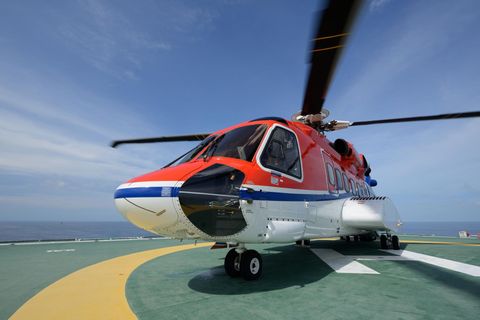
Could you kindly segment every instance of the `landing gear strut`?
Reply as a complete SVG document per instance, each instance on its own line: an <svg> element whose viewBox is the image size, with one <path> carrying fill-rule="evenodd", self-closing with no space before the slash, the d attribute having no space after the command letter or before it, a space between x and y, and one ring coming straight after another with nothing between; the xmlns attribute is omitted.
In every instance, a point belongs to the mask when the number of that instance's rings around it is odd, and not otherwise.
<svg viewBox="0 0 480 320"><path fill-rule="evenodd" d="M231 249L227 254L225 258L224 267L227 274L231 277L235 277L242 276L246 280L254 280L258 279L261 275L263 266L262 259L260 255L257 251L253 250L247 250L243 247L240 247L236 249Z"/></svg>
<svg viewBox="0 0 480 320"><path fill-rule="evenodd" d="M297 246L307 247L310 246L310 240L308 239L304 239L306 240L297 240L296 243Z"/></svg>
<svg viewBox="0 0 480 320"><path fill-rule="evenodd" d="M387 233L388 234L382 234L380 237L380 245L381 249L388 249L391 244L392 249L397 250L401 249L400 248L400 244L398 236L394 235L393 236Z"/></svg>

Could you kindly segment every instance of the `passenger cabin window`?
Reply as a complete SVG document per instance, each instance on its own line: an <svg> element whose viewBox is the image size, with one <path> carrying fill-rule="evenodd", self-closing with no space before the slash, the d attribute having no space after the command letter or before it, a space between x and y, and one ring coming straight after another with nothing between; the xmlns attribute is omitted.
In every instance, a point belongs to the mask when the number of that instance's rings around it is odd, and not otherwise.
<svg viewBox="0 0 480 320"><path fill-rule="evenodd" d="M335 177L333 168L331 164L327 163L327 168L328 180L330 184L330 185L335 186Z"/></svg>
<svg viewBox="0 0 480 320"><path fill-rule="evenodd" d="M350 180L350 185L351 191L354 195L358 195L357 194L355 187L355 184L353 180L351 178Z"/></svg>
<svg viewBox="0 0 480 320"><path fill-rule="evenodd" d="M342 191L343 187L342 175L339 169L335 169L336 176L337 180L337 189Z"/></svg>
<svg viewBox="0 0 480 320"><path fill-rule="evenodd" d="M348 178L344 173L343 175L343 179L345 190L348 194L350 191L350 186Z"/></svg>
<svg viewBox="0 0 480 320"><path fill-rule="evenodd" d="M261 156L260 162L265 167L300 179L302 177L299 150L297 141L295 136L292 132L281 127L276 127L270 136Z"/></svg>
<svg viewBox="0 0 480 320"><path fill-rule="evenodd" d="M366 192L368 196L372 196L373 194L373 193L369 186L365 184L365 186Z"/></svg>
<svg viewBox="0 0 480 320"><path fill-rule="evenodd" d="M204 156L214 156L235 158L248 161L252 161L256 151L263 137L267 127L266 125L250 125L237 128L220 135L217 139L213 141L205 152Z"/></svg>
<svg viewBox="0 0 480 320"><path fill-rule="evenodd" d="M359 184L358 183L357 181L356 186L358 195L363 197L364 195L363 190Z"/></svg>
<svg viewBox="0 0 480 320"><path fill-rule="evenodd" d="M368 191L364 185L362 185L362 189L364 194L364 196L368 197L369 196Z"/></svg>

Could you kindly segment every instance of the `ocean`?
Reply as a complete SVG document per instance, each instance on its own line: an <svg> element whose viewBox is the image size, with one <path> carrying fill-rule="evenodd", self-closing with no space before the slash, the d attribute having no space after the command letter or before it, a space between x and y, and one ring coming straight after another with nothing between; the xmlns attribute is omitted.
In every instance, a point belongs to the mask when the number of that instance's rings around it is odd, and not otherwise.
<svg viewBox="0 0 480 320"><path fill-rule="evenodd" d="M21 241L37 241L83 239L106 239L138 237L151 237L156 235L136 227L130 223L125 221L117 222L0 222L0 242ZM480 222L405 222L399 234L417 235L458 237L458 232L464 230L474 235L480 233Z"/></svg>
<svg viewBox="0 0 480 320"><path fill-rule="evenodd" d="M19 241L34 241L84 239L101 239L157 236L141 229L126 221L110 222L67 222L33 221L31 222L0 222L0 242Z"/></svg>

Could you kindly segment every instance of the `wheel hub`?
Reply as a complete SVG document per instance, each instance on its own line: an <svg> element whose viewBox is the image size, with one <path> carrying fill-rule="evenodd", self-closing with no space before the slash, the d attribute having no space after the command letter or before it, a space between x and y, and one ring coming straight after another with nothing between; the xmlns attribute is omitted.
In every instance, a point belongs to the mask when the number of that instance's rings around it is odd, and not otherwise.
<svg viewBox="0 0 480 320"><path fill-rule="evenodd" d="M250 270L252 274L257 274L260 268L260 263L258 259L259 258L253 258L250 262Z"/></svg>

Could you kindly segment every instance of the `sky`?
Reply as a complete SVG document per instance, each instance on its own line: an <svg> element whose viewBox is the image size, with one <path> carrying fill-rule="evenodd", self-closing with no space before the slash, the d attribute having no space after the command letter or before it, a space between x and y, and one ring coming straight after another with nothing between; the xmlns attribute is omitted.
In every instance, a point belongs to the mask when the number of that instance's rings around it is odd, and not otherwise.
<svg viewBox="0 0 480 320"><path fill-rule="evenodd" d="M109 221L124 220L114 208L113 193L118 185L135 176L158 169L192 147L194 143L127 145L112 150L108 143L117 139L210 132L247 120L265 116L280 116L288 119L301 107L308 66L307 62L315 12L325 4L321 1L293 0L230 0L46 1L0 1L0 220ZM338 67L325 105L331 112L330 119L353 121L480 110L480 37L475 35L480 28L480 2L476 0L369 0L363 8ZM377 194L392 197L404 221L480 221L480 119L471 119L355 127L328 135L331 140L341 137L353 142L358 151L365 154L372 168L372 176L378 180Z"/></svg>

